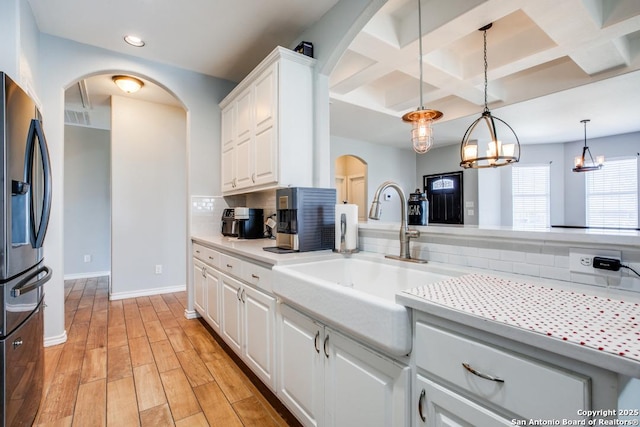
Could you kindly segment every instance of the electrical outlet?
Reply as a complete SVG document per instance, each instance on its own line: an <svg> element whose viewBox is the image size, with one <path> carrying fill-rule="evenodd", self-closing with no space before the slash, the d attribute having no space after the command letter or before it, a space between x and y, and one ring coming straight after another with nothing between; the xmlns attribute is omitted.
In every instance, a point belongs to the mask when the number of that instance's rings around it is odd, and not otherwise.
<svg viewBox="0 0 640 427"><path fill-rule="evenodd" d="M162 265L156 265L155 268L155 274L162 274Z"/></svg>
<svg viewBox="0 0 640 427"><path fill-rule="evenodd" d="M603 274L603 270L598 270L593 267L593 258L597 256L621 260L621 252L613 250L587 249L583 248L570 248L569 266L571 272L575 272L587 274L598 275ZM607 272L607 274L619 274L619 272Z"/></svg>
<svg viewBox="0 0 640 427"><path fill-rule="evenodd" d="M84 263L88 263L91 262L91 255L89 254L85 254L83 258L84 262Z"/></svg>

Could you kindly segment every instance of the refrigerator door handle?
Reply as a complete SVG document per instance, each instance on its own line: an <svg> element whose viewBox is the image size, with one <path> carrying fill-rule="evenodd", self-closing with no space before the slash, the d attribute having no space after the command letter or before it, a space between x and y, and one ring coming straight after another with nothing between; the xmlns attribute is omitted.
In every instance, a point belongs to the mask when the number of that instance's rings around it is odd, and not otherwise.
<svg viewBox="0 0 640 427"><path fill-rule="evenodd" d="M24 175L25 175L24 181L31 185L32 183L34 150L36 149L36 137L38 141L38 147L42 161L43 171L43 182L44 186L43 197L43 205L39 225L35 225L35 219L34 204L31 202L32 242L32 247L37 248L42 247L50 216L52 187L51 180L51 169L50 160L45 137L42 128L40 120L32 118L27 139L27 144Z"/></svg>
<svg viewBox="0 0 640 427"><path fill-rule="evenodd" d="M15 298L25 294L34 290L42 286L51 279L52 271L48 266L43 266L34 272L30 274L18 283L11 291L11 296ZM47 272L45 276L35 281L36 282L29 283L32 279L36 277L43 272Z"/></svg>

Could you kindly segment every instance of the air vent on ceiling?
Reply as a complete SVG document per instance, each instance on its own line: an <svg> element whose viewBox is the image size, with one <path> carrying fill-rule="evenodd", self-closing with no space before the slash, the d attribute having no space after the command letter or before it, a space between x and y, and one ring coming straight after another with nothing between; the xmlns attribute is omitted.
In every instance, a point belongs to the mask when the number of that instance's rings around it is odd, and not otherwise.
<svg viewBox="0 0 640 427"><path fill-rule="evenodd" d="M65 124L73 125L86 126L91 126L90 116L88 112L84 111L77 111L65 109Z"/></svg>

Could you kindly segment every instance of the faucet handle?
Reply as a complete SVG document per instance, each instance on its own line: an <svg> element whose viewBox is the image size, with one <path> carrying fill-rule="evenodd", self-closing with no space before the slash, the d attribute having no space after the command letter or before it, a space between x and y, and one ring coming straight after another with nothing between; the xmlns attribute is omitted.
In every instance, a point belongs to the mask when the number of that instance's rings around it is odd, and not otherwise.
<svg viewBox="0 0 640 427"><path fill-rule="evenodd" d="M420 235L420 231L416 229L407 229L406 235L410 238L418 238Z"/></svg>

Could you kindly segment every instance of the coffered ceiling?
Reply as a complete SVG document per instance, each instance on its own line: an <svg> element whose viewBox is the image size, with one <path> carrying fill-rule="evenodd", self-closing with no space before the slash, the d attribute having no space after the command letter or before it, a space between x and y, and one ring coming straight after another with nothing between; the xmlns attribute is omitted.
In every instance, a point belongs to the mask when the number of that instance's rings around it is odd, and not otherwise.
<svg viewBox="0 0 640 427"><path fill-rule="evenodd" d="M488 32L488 106L495 115L506 120L516 131L523 144L580 140L583 133L580 119L591 118L589 133L592 137L640 130L640 102L640 2L636 0L422 0L424 106L444 112L444 118L434 124L436 145L459 143L467 127L483 111L484 87L483 35L478 29L492 22L492 28ZM419 106L419 61L417 0L389 0L353 41L331 76L330 87L332 102L332 133L359 139L400 146L409 146L409 125L401 123L401 115Z"/></svg>

